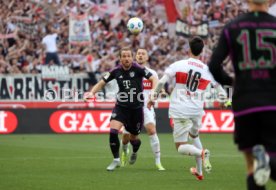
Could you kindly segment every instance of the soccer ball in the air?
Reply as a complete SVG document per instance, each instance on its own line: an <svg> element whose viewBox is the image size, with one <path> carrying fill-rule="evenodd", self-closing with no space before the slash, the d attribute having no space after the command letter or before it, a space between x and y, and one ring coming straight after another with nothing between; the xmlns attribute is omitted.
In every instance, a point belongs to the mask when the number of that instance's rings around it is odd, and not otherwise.
<svg viewBox="0 0 276 190"><path fill-rule="evenodd" d="M133 34L138 34L142 31L143 27L143 22L140 18L136 17L132 17L134 18L131 18L128 20L127 27L129 31Z"/></svg>

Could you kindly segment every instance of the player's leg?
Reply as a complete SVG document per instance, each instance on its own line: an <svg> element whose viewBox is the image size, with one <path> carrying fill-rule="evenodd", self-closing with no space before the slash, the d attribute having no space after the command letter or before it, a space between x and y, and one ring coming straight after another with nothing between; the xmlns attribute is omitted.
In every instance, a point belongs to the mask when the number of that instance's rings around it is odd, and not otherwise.
<svg viewBox="0 0 276 190"><path fill-rule="evenodd" d="M124 128L122 132L122 151L126 153L128 150L130 138L130 133Z"/></svg>
<svg viewBox="0 0 276 190"><path fill-rule="evenodd" d="M246 152L245 150L244 154L246 162L247 170L247 189L250 190L264 190L266 189L264 185L259 185L257 184L255 179L254 178L254 158L251 152L252 151Z"/></svg>
<svg viewBox="0 0 276 190"><path fill-rule="evenodd" d="M189 119L174 119L174 128L173 132L174 140L177 151L181 154L192 156L201 156L202 150L195 147L194 145L188 144L188 138L189 132L192 126L192 121Z"/></svg>
<svg viewBox="0 0 276 190"><path fill-rule="evenodd" d="M113 171L115 168L120 166L120 160L119 153L120 143L118 135L119 130L121 129L124 124L126 119L126 114L125 116L123 108L119 107L120 106L115 106L114 110L113 108L113 113L111 117L110 126L110 131L109 140L110 148L114 158L112 162L107 168L108 171Z"/></svg>
<svg viewBox="0 0 276 190"><path fill-rule="evenodd" d="M127 162L128 159L129 149L130 133L124 128L122 132L122 147L121 162L121 166L125 166Z"/></svg>
<svg viewBox="0 0 276 190"><path fill-rule="evenodd" d="M254 158L252 152L252 150L254 146L259 144L261 140L260 131L261 131L260 126L263 124L259 124L259 122L258 115L254 114L250 114L248 115L237 117L235 117L235 129L234 136L235 142L238 146L239 150L242 151L245 157L246 164L247 170L247 179L246 181L248 190L265 190L265 184L268 179L264 174L261 178L263 182L259 184L259 181L255 179L254 170Z"/></svg>
<svg viewBox="0 0 276 190"><path fill-rule="evenodd" d="M202 167L202 158L201 156L197 156L195 157L196 163L196 173L201 176L203 176ZM190 137L192 138L193 144L193 145L199 149L203 149L200 139L198 135L196 136L191 134L191 131L190 133ZM191 173L192 171L193 170L195 170L191 168ZM195 173L194 171L193 173Z"/></svg>
<svg viewBox="0 0 276 190"><path fill-rule="evenodd" d="M141 141L138 135L140 134L144 121L144 117L143 108L141 107L142 108L134 109L129 112L128 123L126 126L126 130L130 132L130 143L132 146L132 153L130 157L129 164L134 164L136 161L137 157L137 153L140 147L141 143Z"/></svg>
<svg viewBox="0 0 276 190"><path fill-rule="evenodd" d="M131 134L130 137L130 142L132 146L132 153L129 160L129 164L131 164L131 165L135 163L137 159L137 153L141 145L141 141L139 137L137 136L139 135L135 135Z"/></svg>
<svg viewBox="0 0 276 190"><path fill-rule="evenodd" d="M199 136L199 131L201 127L202 117L203 116L199 116L197 117L191 118L193 125L189 132L190 136L191 137L193 141L193 145L199 149L202 149L203 151L203 147ZM212 167L210 161L210 151L206 149L203 156L196 157L196 163L197 167L196 168L198 173L201 174L202 174L202 163L203 163L205 171L208 173L211 172Z"/></svg>
<svg viewBox="0 0 276 190"><path fill-rule="evenodd" d="M264 112L260 113L260 120L261 120L263 125L262 128L262 141L265 148L269 156L270 163L269 163L271 171L270 178L274 181L276 181L276 126L276 121L275 119L276 113L275 111L271 111L269 112Z"/></svg>
<svg viewBox="0 0 276 190"><path fill-rule="evenodd" d="M115 120L111 120L110 125L110 133L109 140L110 148L114 158L112 162L107 168L108 171L113 171L115 168L120 166L120 162L119 151L120 144L118 136L118 133L121 128L123 125L123 123L119 121Z"/></svg>
<svg viewBox="0 0 276 190"><path fill-rule="evenodd" d="M160 147L160 143L156 130L156 126L154 109L152 107L150 111L148 108L144 108L144 125L146 129L148 135L150 139L150 142L151 148L155 158L155 162L157 169L161 171L164 170L166 169L162 166L160 157L161 157Z"/></svg>
<svg viewBox="0 0 276 190"><path fill-rule="evenodd" d="M188 155L191 156L200 157L205 154L205 150L197 148L196 146L189 144L188 143L188 139L189 133L192 127L193 123L190 119L174 119L174 128L173 132L174 140L176 148L180 154ZM194 168L191 168L190 172L197 177L198 180L202 180L203 179L203 175L201 175L194 170Z"/></svg>

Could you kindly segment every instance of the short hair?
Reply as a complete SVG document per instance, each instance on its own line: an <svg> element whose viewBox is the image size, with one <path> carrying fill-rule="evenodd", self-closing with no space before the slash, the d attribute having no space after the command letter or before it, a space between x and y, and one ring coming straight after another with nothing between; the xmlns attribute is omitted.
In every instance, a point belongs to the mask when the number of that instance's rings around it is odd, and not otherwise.
<svg viewBox="0 0 276 190"><path fill-rule="evenodd" d="M145 50L145 51L148 57L149 55L149 54L146 48L138 47L140 48L137 48L136 52L137 54L138 50Z"/></svg>
<svg viewBox="0 0 276 190"><path fill-rule="evenodd" d="M141 49L141 50L145 50L147 53L147 49L142 47L138 47L136 51L136 52Z"/></svg>
<svg viewBox="0 0 276 190"><path fill-rule="evenodd" d="M204 46L204 43L201 37L197 36L194 37L189 40L189 45L191 52L194 56L198 56L202 51Z"/></svg>
<svg viewBox="0 0 276 190"><path fill-rule="evenodd" d="M129 48L122 48L121 50L120 48L119 55L120 59L121 57L121 53L124 51L130 51L133 57L133 53L131 49Z"/></svg>

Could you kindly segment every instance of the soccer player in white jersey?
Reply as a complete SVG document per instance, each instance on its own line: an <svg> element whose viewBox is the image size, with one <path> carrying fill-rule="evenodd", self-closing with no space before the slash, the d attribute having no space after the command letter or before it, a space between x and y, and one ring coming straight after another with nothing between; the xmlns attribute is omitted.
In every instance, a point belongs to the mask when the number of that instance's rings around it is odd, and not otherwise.
<svg viewBox="0 0 276 190"><path fill-rule="evenodd" d="M190 49L189 54L190 58L185 60L178 61L172 64L165 70L165 74L160 80L154 92L154 95L151 94L148 104L148 108L152 106L155 97L163 87L166 82L175 79L176 83L171 96L169 110L169 117L173 119L174 125L173 136L177 151L182 154L196 157L196 168L191 168L190 171L198 180L203 180L202 162L207 173L211 172L211 165L209 159L210 155L210 151L206 149L203 149L199 136L199 130L201 126L201 121L204 114L203 106L204 104L204 94L211 83L217 88L217 92L224 93L220 95L226 96L225 91L214 80L208 69L208 66L199 60L199 56L203 49L204 45L203 40L199 37L194 37L189 41ZM193 144L188 144L189 134L192 138Z"/></svg>
<svg viewBox="0 0 276 190"><path fill-rule="evenodd" d="M144 99L144 126L150 139L150 142L151 148L155 158L155 162L157 169L161 171L166 169L162 166L160 159L160 144L159 139L156 132L156 124L154 108L151 107L149 110L147 107L148 98L152 89L152 82L144 78L143 81L143 85L144 91L143 89ZM148 63L148 59L149 59L147 50L142 48L139 48L136 53L136 60L140 65L145 67L148 71L158 78L158 77L157 73L153 70L149 68ZM124 128L123 132L122 143L123 144L122 149L121 164L122 166L126 165L126 164L128 157L128 148L129 138L129 134ZM134 164L136 160L137 156L132 154L129 161L130 164Z"/></svg>

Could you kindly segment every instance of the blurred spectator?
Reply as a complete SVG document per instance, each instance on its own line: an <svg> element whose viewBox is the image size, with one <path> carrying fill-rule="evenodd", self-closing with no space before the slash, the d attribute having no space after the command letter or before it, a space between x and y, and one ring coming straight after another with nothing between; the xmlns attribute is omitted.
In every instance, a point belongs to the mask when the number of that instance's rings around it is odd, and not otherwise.
<svg viewBox="0 0 276 190"><path fill-rule="evenodd" d="M54 29L52 27L48 26L46 29L46 31L47 35L43 38L42 43L44 46L46 53L45 64L48 65L52 60L55 64L60 65L61 65L58 55L57 42L57 40L58 34L53 31Z"/></svg>
<svg viewBox="0 0 276 190"><path fill-rule="evenodd" d="M78 1L70 0L34 0L30 1L24 0L9 0L11 1L0 0L0 73L40 73L42 64L44 63L48 64L52 62L59 65L67 65L73 73L82 72L88 73L91 79L91 86L102 73L116 65L117 59L116 52L122 47L131 47L135 50L139 46L147 48L151 58L150 63L152 68L162 75L164 70L170 63L188 56L188 50L187 39L181 36L172 35L169 30L165 15L157 7L158 2L163 1L151 0L82 0ZM209 23L208 36L205 40L205 48L201 59L207 63L211 53L217 41L217 37L222 27L233 18L244 11L246 7L245 1L237 0L173 0L178 3L177 9L182 18L191 24L199 24L203 21ZM68 41L69 33L69 15L71 12L87 13L90 27L91 44L86 47L70 46ZM130 35L127 31L126 23L131 16L141 17L144 22L144 30L140 35L136 36ZM42 47L41 43L45 44L46 58ZM87 56L92 55L92 61L88 61Z"/></svg>

